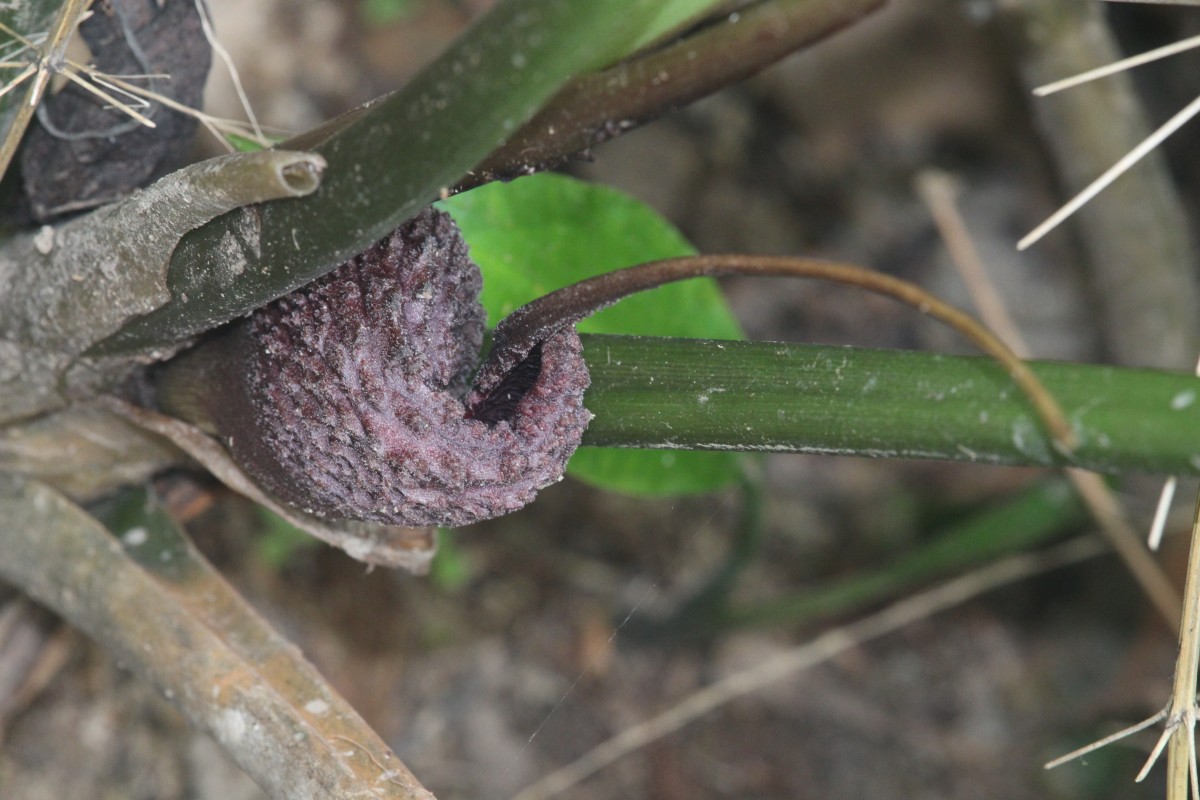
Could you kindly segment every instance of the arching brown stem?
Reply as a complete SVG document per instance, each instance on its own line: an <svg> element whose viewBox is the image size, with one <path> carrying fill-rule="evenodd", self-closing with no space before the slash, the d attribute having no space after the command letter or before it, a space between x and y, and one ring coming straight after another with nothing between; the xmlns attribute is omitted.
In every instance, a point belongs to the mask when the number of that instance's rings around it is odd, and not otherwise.
<svg viewBox="0 0 1200 800"><path fill-rule="evenodd" d="M1069 455L1077 442L1073 429L1057 402L1023 361L994 334L968 314L948 304L913 283L862 267L801 257L740 255L704 255L655 261L586 279L543 296L508 315L495 329L493 347L476 376L469 405L474 408L488 401L506 375L548 336L629 295L672 282L699 277L752 276L810 278L855 287L899 300L948 325L1003 365L1018 387L1026 394L1062 452Z"/></svg>
<svg viewBox="0 0 1200 800"><path fill-rule="evenodd" d="M599 72L587 73L571 81L534 117L460 181L452 190L454 194L493 180L527 174L547 168L655 118L750 77L791 54L836 33L884 5L885 0L770 0L747 5L660 49L639 55Z"/></svg>

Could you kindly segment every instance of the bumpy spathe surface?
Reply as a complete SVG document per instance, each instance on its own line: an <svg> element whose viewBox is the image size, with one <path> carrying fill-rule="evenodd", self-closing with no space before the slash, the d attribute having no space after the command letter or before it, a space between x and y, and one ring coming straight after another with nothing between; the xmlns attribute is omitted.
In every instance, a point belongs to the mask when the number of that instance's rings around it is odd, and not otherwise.
<svg viewBox="0 0 1200 800"><path fill-rule="evenodd" d="M541 346L541 365L509 413L470 418L462 398L481 346L485 319L478 298L482 279L451 219L430 209L323 279L256 312L244 325L242 350L253 354L242 367L247 404L255 410L253 431L229 429L227 438L234 455L275 495L313 514L413 526L460 526L513 511L528 503L539 489L559 479L590 418L581 401L588 379L578 338L572 330L550 336Z"/></svg>

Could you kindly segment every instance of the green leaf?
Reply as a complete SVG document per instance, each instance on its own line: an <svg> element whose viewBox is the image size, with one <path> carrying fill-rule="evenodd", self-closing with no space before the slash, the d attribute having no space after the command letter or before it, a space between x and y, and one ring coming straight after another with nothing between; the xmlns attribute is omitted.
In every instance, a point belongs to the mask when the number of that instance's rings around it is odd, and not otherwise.
<svg viewBox="0 0 1200 800"><path fill-rule="evenodd" d="M639 49L668 34L677 32L688 25L698 21L720 4L721 0L662 0L661 7L657 16L652 24L648 26L644 35L636 44L635 49Z"/></svg>
<svg viewBox="0 0 1200 800"><path fill-rule="evenodd" d="M149 485L127 487L95 504L90 510L120 541L127 555L150 572L169 579L185 578L188 566L186 537L180 525L169 513Z"/></svg>
<svg viewBox="0 0 1200 800"><path fill-rule="evenodd" d="M314 547L320 540L289 522L268 509L260 506L257 510L261 523L260 532L255 548L259 559L270 568L277 571L282 570L292 556L298 552Z"/></svg>
<svg viewBox="0 0 1200 800"><path fill-rule="evenodd" d="M255 139L235 132L228 132L223 135L229 144L238 152L257 152L268 148ZM282 137L274 136L267 137L271 147L279 144L285 140Z"/></svg>
<svg viewBox="0 0 1200 800"><path fill-rule="evenodd" d="M484 274L483 301L493 324L518 307L548 292L590 276L651 260L694 254L694 249L673 226L645 204L614 189L553 174L539 174L507 184L489 184L442 202L440 206L454 216ZM579 331L736 340L743 335L713 280L694 280L663 287L628 298L580 323ZM631 450L579 451L567 470L574 476L604 488L640 494L662 495L709 491L730 484L740 470L734 454Z"/></svg>
<svg viewBox="0 0 1200 800"><path fill-rule="evenodd" d="M652 260L695 254L695 250L676 229L647 205L612 188L546 172L506 184L492 183L441 202L439 206L454 216L484 274L483 300L491 324L541 295L584 278ZM743 335L713 280L701 279L666 286L625 299L578 324L580 332L633 334L718 339L740 339Z"/></svg>
<svg viewBox="0 0 1200 800"><path fill-rule="evenodd" d="M414 12L416 5L415 0L361 0L359 7L359 15L365 25L369 27L378 27L396 23Z"/></svg>
<svg viewBox="0 0 1200 800"><path fill-rule="evenodd" d="M429 577L432 583L439 588L449 593L457 592L465 587L472 579L472 568L468 558L455 538L453 529L437 528L437 549L431 565Z"/></svg>
<svg viewBox="0 0 1200 800"><path fill-rule="evenodd" d="M250 138L233 132L225 132L224 137L229 144L238 152L254 152L265 149L262 145Z"/></svg>
<svg viewBox="0 0 1200 800"><path fill-rule="evenodd" d="M648 450L596 447L581 447L574 455L568 465L568 474L602 488L634 495L662 496L692 494L720 489L735 482L740 475L742 455L738 454L680 450Z"/></svg>

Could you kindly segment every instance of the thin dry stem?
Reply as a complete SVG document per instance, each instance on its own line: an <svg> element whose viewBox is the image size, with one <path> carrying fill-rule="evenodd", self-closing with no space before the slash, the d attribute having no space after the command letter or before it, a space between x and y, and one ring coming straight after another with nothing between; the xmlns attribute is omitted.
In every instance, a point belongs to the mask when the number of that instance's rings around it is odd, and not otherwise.
<svg viewBox="0 0 1200 800"><path fill-rule="evenodd" d="M969 231L957 207L949 179L939 174L927 172L918 178L918 190L927 204L951 255L951 261L957 268L985 324L1000 335L1019 357L1029 358L1030 350L990 277L989 271L974 245ZM1141 545L1141 537L1128 519L1112 491L1098 474L1068 467L1063 471L1088 508L1091 515L1167 624L1173 628L1178 625L1182 599L1161 568Z"/></svg>
<svg viewBox="0 0 1200 800"><path fill-rule="evenodd" d="M1138 723L1127 727L1096 741L1049 761L1044 765L1044 769L1050 770L1056 768L1148 728L1166 718L1167 709L1165 708L1156 714ZM1141 772L1136 780L1141 780ZM1146 766L1143 771L1149 771Z"/></svg>
<svg viewBox="0 0 1200 800"><path fill-rule="evenodd" d="M1017 325L1009 313L1002 297L989 275L987 267L980 254L956 203L957 192L953 178L939 170L924 170L917 176L916 185L919 194L929 210L954 265L963 279L973 302L983 322L1021 358L1030 358L1030 350Z"/></svg>
<svg viewBox="0 0 1200 800"><path fill-rule="evenodd" d="M133 107L118 100L110 94L79 77L75 69L63 69L60 73L69 80L88 92L100 98L111 105L115 109L120 111L148 128L156 128L157 124L137 111Z"/></svg>
<svg viewBox="0 0 1200 800"><path fill-rule="evenodd" d="M1103 551L1101 544L1084 535L1048 551L1013 556L897 602L877 613L822 634L812 641L776 656L752 668L726 677L691 695L665 711L610 738L577 760L547 775L514 796L513 800L543 800L571 788L611 763L672 733L723 705L804 670L828 661L844 652L953 607L988 591L1047 571L1092 557Z"/></svg>
<svg viewBox="0 0 1200 800"><path fill-rule="evenodd" d="M0 97L6 95L11 91L19 86L37 71L36 65L28 65L24 70L2 88L0 88Z"/></svg>
<svg viewBox="0 0 1200 800"><path fill-rule="evenodd" d="M1138 773L1135 777L1135 782L1141 783L1149 774L1153 767L1160 758L1162 753L1169 742L1174 731L1173 724L1169 722L1168 725L1157 740L1149 755Z"/></svg>
<svg viewBox="0 0 1200 800"><path fill-rule="evenodd" d="M4 23L0 22L0 31L14 39L14 43L18 43L22 45L17 51L17 54L29 49L35 50L45 42L48 34L42 33L27 37L14 30Z"/></svg>
<svg viewBox="0 0 1200 800"><path fill-rule="evenodd" d="M1200 666L1200 496L1198 496L1193 522L1192 539L1188 561L1183 620L1180 626L1179 647L1169 708L1167 731L1172 733L1168 750L1168 800L1186 800L1187 787L1191 786L1193 800L1200 800L1200 790L1196 786L1194 777L1196 772L1194 738L1197 709L1196 701L1197 671Z"/></svg>
<svg viewBox="0 0 1200 800"><path fill-rule="evenodd" d="M1112 545L1166 623L1173 629L1179 624L1180 611L1183 601L1177 590L1143 544L1140 532L1129 522L1114 494L1099 474L1080 469L1068 468L1063 471L1087 506L1090 513L1100 526L1100 531Z"/></svg>
<svg viewBox="0 0 1200 800"><path fill-rule="evenodd" d="M239 72L230 54L217 37L210 18L207 8L202 0L195 0L195 6L199 15L203 32L213 50L226 66L237 95L250 123L253 134L249 136L264 146L270 146L270 141L259 124L241 80Z"/></svg>
<svg viewBox="0 0 1200 800"><path fill-rule="evenodd" d="M1200 800L1200 784L1196 762L1195 729L1199 709L1196 702L1197 669L1200 664L1200 497L1198 497L1193 521L1192 540L1189 555L1183 618L1180 627L1180 641L1170 701L1163 711L1146 721L1051 762L1047 767L1056 766L1077 755L1094 750L1163 719L1167 720L1164 730L1135 780L1141 783L1157 762L1165 748L1168 754L1167 799L1172 800L1188 800L1189 790L1193 800Z"/></svg>
<svg viewBox="0 0 1200 800"><path fill-rule="evenodd" d="M235 134L254 141L264 147L268 147L273 143L257 125L252 129L247 128L241 123L216 117L181 103L166 95L129 83L127 79L139 76L116 76L99 72L85 65L80 65L70 62L70 66L86 73L97 83L108 83L124 92L147 101L157 102L168 108L196 119L202 124L228 149L233 150L224 134Z"/></svg>

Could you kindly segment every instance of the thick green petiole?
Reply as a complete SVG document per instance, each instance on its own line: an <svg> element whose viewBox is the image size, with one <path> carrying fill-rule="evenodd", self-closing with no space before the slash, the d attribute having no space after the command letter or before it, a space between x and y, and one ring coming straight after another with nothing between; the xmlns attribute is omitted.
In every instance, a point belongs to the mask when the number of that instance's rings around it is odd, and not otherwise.
<svg viewBox="0 0 1200 800"><path fill-rule="evenodd" d="M1200 475L1200 378L1182 373L1053 362L1029 362L1034 373L1061 407L1079 439L1070 462L1054 448L1028 399L994 359L829 346L589 335L583 337L592 383L584 402L596 416L583 439L588 445L688 449L730 449L959 460L998 464L1073 465L1110 473L1137 471Z"/></svg>

